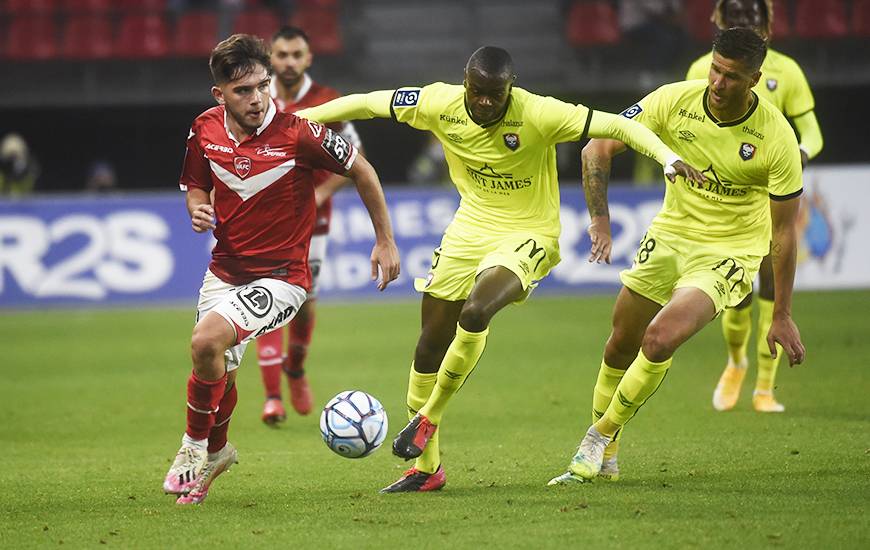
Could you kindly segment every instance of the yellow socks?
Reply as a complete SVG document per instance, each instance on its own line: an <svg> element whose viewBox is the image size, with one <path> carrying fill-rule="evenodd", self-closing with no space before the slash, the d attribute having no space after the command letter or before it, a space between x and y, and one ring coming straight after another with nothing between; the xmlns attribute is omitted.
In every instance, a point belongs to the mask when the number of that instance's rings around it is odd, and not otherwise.
<svg viewBox="0 0 870 550"><path fill-rule="evenodd" d="M436 383L431 395L419 412L430 420L435 426L439 424L445 408L448 401L460 388L469 374L476 365L485 347L488 329L478 333L468 332L457 324L456 334L445 355L437 374Z"/></svg>
<svg viewBox="0 0 870 550"><path fill-rule="evenodd" d="M736 366L740 365L746 360L747 347L751 329L751 307L746 307L741 309L731 308L725 310L722 315L722 325L723 335L727 345L730 363Z"/></svg>
<svg viewBox="0 0 870 550"><path fill-rule="evenodd" d="M637 411L640 407L660 386L672 361L672 357L661 363L652 362L645 358L642 349L617 386L614 396L601 419L594 424L599 433L612 438L620 429Z"/></svg>
<svg viewBox="0 0 870 550"><path fill-rule="evenodd" d="M596 384L593 392L592 409L592 422L595 423L603 416L611 401L618 385L627 371L611 368L602 360ZM617 435L616 439L609 444L605 450L605 459L609 459L618 452L619 440L624 430L620 430Z"/></svg>
<svg viewBox="0 0 870 550"><path fill-rule="evenodd" d="M436 382L437 373L420 373L415 370L413 361L412 364L409 379L407 398L408 416L409 420L414 417L430 396ZM427 473L434 473L440 464L439 435L440 429L430 439L421 456L416 459L415 466L418 470Z"/></svg>
<svg viewBox="0 0 870 550"><path fill-rule="evenodd" d="M767 337L772 321L774 302L769 300L758 298L759 310L757 348L757 372L756 391L769 392L773 390L778 365L783 353L782 347L776 343L777 355L777 359L771 356L767 342Z"/></svg>

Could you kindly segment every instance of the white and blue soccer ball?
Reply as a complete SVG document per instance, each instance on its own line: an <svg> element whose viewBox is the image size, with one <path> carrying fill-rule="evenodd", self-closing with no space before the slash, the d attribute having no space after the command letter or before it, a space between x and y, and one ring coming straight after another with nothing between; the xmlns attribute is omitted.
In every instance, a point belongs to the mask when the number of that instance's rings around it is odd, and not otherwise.
<svg viewBox="0 0 870 550"><path fill-rule="evenodd" d="M363 391L351 390L341 392L329 401L324 408L320 418L320 428L323 439L329 448L336 453L347 458L359 458L367 456L376 450L384 441L388 430L388 421L385 409L377 399Z"/></svg>

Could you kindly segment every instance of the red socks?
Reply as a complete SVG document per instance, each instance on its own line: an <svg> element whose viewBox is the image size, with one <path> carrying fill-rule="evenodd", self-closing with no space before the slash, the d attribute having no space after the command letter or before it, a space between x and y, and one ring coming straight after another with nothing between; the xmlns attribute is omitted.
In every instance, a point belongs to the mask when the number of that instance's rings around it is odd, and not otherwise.
<svg viewBox="0 0 870 550"><path fill-rule="evenodd" d="M226 388L226 375L216 381L202 380L192 372L188 381L187 398L187 428L186 432L192 439L199 440L207 439L210 431L215 422L215 415L224 396Z"/></svg>
<svg viewBox="0 0 870 550"><path fill-rule="evenodd" d="M267 398L281 398L281 373L282 363L283 335L283 327L262 335L256 339L257 345L258 359L266 395Z"/></svg>
<svg viewBox="0 0 870 550"><path fill-rule="evenodd" d="M219 409L215 416L214 424L208 436L208 452L213 453L221 450L227 444L227 434L231 416L237 402L237 393L236 384L234 383L231 388L226 391L219 404Z"/></svg>
<svg viewBox="0 0 870 550"><path fill-rule="evenodd" d="M284 364L284 369L288 376L300 376L304 371L304 364L307 354L308 347L311 341L315 323L314 307L309 307L306 315L302 316L298 316L292 320L289 326L289 352Z"/></svg>

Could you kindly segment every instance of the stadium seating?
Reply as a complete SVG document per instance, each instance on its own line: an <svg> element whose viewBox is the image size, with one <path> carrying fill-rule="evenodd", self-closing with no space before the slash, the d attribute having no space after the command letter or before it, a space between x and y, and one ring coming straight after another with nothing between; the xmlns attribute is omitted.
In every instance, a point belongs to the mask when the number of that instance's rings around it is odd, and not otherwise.
<svg viewBox="0 0 870 550"><path fill-rule="evenodd" d="M9 24L5 38L5 57L14 60L42 60L54 58L58 55L57 38L57 29L53 17L44 15L22 14L13 18Z"/></svg>
<svg viewBox="0 0 870 550"><path fill-rule="evenodd" d="M56 0L6 0L3 4L4 11L14 14L23 13L36 13L47 14L53 12L56 8Z"/></svg>
<svg viewBox="0 0 870 550"><path fill-rule="evenodd" d="M233 26L233 33L239 33L252 34L268 40L282 24L281 20L273 11L262 9L248 11L242 12L237 16Z"/></svg>
<svg viewBox="0 0 870 550"><path fill-rule="evenodd" d="M109 11L112 6L111 0L63 0L61 8L68 13L73 14L77 14L86 13L90 14L105 13Z"/></svg>
<svg viewBox="0 0 870 550"><path fill-rule="evenodd" d="M773 0L773 6L774 22L772 30L772 34L775 39L780 39L787 38L792 35L792 28L790 20L790 12L788 8L788 5L785 0Z"/></svg>
<svg viewBox="0 0 870 550"><path fill-rule="evenodd" d="M798 0L796 8L795 21L795 34L801 38L824 39L839 38L847 35L848 29L845 6L842 0Z"/></svg>
<svg viewBox="0 0 870 550"><path fill-rule="evenodd" d="M123 58L157 58L166 56L169 52L169 35L166 21L161 15L132 13L124 16L121 22L115 49L116 56Z"/></svg>
<svg viewBox="0 0 870 550"><path fill-rule="evenodd" d="M337 9L331 8L311 7L300 5L291 18L291 23L305 30L309 38L312 51L317 54L324 55L332 55L341 54L343 47Z"/></svg>
<svg viewBox="0 0 870 550"><path fill-rule="evenodd" d="M610 3L603 1L595 1L591 2L576 2L571 6L568 16L566 34L570 45L577 46L589 46L615 44L620 40L621 34L616 13Z"/></svg>
<svg viewBox="0 0 870 550"><path fill-rule="evenodd" d="M178 56L185 57L208 57L215 44L218 31L218 22L217 15L213 12L190 12L182 15L177 21L174 32L173 45L173 53Z"/></svg>
<svg viewBox="0 0 870 550"><path fill-rule="evenodd" d="M685 7L686 23L688 27L688 33L696 40L703 43L710 43L713 38L715 30L715 26L711 21L711 16L713 9L711 2L704 0L686 0Z"/></svg>
<svg viewBox="0 0 870 550"><path fill-rule="evenodd" d="M870 37L870 0L853 0L851 20L852 24L852 31L855 36L866 38Z"/></svg>
<svg viewBox="0 0 870 550"><path fill-rule="evenodd" d="M73 15L67 18L63 34L61 54L65 57L71 59L104 59L112 56L112 49L113 43L112 28L109 18L103 15Z"/></svg>

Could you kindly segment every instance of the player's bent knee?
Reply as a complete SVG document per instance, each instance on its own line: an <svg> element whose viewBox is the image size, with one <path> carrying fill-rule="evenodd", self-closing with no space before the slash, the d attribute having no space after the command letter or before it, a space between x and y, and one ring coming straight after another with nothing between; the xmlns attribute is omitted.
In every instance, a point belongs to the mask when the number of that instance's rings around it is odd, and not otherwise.
<svg viewBox="0 0 870 550"><path fill-rule="evenodd" d="M654 322L647 329L644 336L641 348L647 359L653 362L661 362L666 360L672 356L676 349L676 343L669 333L667 329Z"/></svg>
<svg viewBox="0 0 870 550"><path fill-rule="evenodd" d="M475 302L468 301L463 307L459 317L459 325L468 332L483 332L487 327L492 315L482 304Z"/></svg>
<svg viewBox="0 0 870 550"><path fill-rule="evenodd" d="M214 363L218 357L222 357L227 348L222 344L217 336L201 330L195 330L191 339L191 355L196 369L200 365Z"/></svg>

